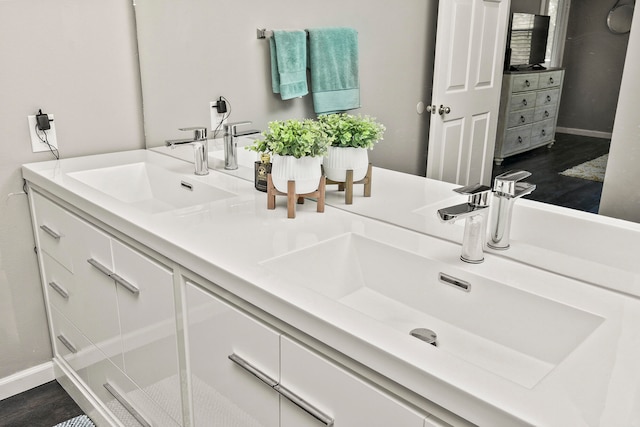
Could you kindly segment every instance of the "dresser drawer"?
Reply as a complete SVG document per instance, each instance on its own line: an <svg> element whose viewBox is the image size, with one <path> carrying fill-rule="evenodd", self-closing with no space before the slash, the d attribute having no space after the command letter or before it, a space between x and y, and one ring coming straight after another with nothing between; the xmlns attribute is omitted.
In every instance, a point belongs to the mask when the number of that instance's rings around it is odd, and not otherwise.
<svg viewBox="0 0 640 427"><path fill-rule="evenodd" d="M506 155L510 153L528 148L530 145L530 140L532 125L526 125L511 129L506 132L504 142L503 141L502 153Z"/></svg>
<svg viewBox="0 0 640 427"><path fill-rule="evenodd" d="M536 98L536 92L521 92L511 96L509 107L509 111L513 111L531 108L535 106Z"/></svg>
<svg viewBox="0 0 640 427"><path fill-rule="evenodd" d="M548 90L544 90L537 93L536 102L536 107L554 104L558 104L557 103L559 99L560 91L559 89L552 89Z"/></svg>
<svg viewBox="0 0 640 427"><path fill-rule="evenodd" d="M553 71L542 73L540 74L538 86L540 89L556 87L560 86L562 79L562 75L563 71L559 70L557 71Z"/></svg>
<svg viewBox="0 0 640 427"><path fill-rule="evenodd" d="M509 114L507 122L507 127L510 128L531 124L534 120L534 114L535 110L532 108L530 109L522 110L513 112Z"/></svg>
<svg viewBox="0 0 640 427"><path fill-rule="evenodd" d="M513 81L512 92L517 92L534 90L539 87L539 74L524 74L522 75L517 75L513 77Z"/></svg>
<svg viewBox="0 0 640 427"><path fill-rule="evenodd" d="M537 122L553 118L556 116L557 104L551 104L547 105L539 106L535 108L534 116L533 121Z"/></svg>
<svg viewBox="0 0 640 427"><path fill-rule="evenodd" d="M554 135L554 119L550 119L537 123L532 126L531 139L531 145L533 146L549 142L553 139Z"/></svg>

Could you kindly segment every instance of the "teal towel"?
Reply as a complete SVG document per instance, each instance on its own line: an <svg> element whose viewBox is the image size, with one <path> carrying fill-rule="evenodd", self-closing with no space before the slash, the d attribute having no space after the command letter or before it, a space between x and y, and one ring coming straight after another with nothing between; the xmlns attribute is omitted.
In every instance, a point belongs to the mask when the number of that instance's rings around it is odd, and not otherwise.
<svg viewBox="0 0 640 427"><path fill-rule="evenodd" d="M271 68L272 76L272 88L274 93L279 93L284 101L285 100L303 96L308 94L307 76L306 72L307 66L307 49L306 32L301 30L291 31L274 30L273 35L270 39Z"/></svg>
<svg viewBox="0 0 640 427"><path fill-rule="evenodd" d="M311 79L311 85L315 112L319 114L345 111L360 107L359 61L358 56L358 35L356 30L349 28L320 28L318 29L308 29Z"/></svg>

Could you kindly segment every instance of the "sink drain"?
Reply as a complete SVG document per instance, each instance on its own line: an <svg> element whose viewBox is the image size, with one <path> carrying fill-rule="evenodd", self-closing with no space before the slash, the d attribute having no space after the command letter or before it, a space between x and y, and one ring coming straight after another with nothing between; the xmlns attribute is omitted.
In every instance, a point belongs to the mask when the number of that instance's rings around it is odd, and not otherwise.
<svg viewBox="0 0 640 427"><path fill-rule="evenodd" d="M411 330L410 335L428 343L432 345L437 346L436 340L437 336L435 332L429 329L423 328L418 328Z"/></svg>

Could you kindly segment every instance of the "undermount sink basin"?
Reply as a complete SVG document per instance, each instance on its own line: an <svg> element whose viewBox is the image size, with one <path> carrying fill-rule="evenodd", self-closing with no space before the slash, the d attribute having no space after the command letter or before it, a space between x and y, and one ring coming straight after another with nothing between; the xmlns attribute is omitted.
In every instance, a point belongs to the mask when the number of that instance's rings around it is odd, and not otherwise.
<svg viewBox="0 0 640 427"><path fill-rule="evenodd" d="M596 329L604 319L591 313L458 269L447 264L417 255L353 233L348 233L307 248L264 261L262 265L278 274L287 282L306 287L365 315L407 336L416 328L427 328L437 333L437 351L443 351L531 389Z"/></svg>
<svg viewBox="0 0 640 427"><path fill-rule="evenodd" d="M147 213L157 213L194 206L235 196L235 194L168 170L147 162L137 162L122 165L100 168L68 173L69 177L73 178L101 192L122 202L127 203Z"/></svg>

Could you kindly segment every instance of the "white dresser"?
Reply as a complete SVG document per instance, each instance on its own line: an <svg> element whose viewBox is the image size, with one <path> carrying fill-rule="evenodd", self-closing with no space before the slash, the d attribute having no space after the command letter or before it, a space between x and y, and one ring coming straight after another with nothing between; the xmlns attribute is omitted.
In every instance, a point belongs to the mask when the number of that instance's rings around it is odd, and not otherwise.
<svg viewBox="0 0 640 427"><path fill-rule="evenodd" d="M555 133L558 107L560 100L564 75L564 69L550 69L540 71L512 72L504 73L502 87L500 109L494 159L496 165L500 165L505 158L520 153L537 148L544 145L552 146L555 141Z"/></svg>

